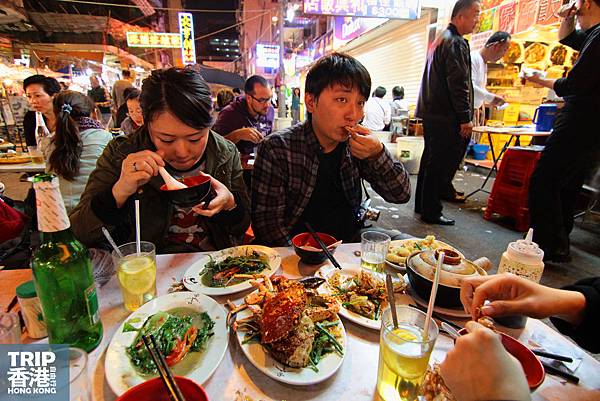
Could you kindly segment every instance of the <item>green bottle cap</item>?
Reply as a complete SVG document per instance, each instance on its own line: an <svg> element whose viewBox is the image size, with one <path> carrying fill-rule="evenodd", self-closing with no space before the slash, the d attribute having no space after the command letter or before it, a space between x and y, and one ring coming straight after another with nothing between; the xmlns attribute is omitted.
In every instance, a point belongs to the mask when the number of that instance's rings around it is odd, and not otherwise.
<svg viewBox="0 0 600 401"><path fill-rule="evenodd" d="M33 281L28 281L16 287L16 293L19 298L32 298L37 296Z"/></svg>

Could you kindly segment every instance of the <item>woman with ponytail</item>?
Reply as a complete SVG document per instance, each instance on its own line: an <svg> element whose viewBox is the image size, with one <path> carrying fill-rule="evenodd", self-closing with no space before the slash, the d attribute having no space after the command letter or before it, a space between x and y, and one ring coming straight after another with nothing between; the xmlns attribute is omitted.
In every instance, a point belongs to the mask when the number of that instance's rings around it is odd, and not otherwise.
<svg viewBox="0 0 600 401"><path fill-rule="evenodd" d="M86 96L78 92L67 90L55 95L53 102L53 107L56 118L56 126L55 133L44 152L48 171L59 176L60 187L67 211L72 210L77 205L85 187L90 173L94 170L97 160L112 137L110 133L104 130L100 121L90 118L95 108L94 102Z"/></svg>

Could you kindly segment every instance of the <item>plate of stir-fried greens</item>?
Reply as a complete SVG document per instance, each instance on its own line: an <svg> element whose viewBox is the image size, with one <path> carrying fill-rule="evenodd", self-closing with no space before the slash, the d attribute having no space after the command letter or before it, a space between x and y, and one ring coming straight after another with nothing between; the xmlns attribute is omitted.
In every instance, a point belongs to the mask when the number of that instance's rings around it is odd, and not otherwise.
<svg viewBox="0 0 600 401"><path fill-rule="evenodd" d="M341 270L328 266L323 266L315 275L326 279L326 283L320 287L319 291L336 299L340 305L339 314L351 321L365 327L377 330L381 329L381 316L388 303L384 279L383 275L360 269L352 269L345 267ZM406 292L407 284L401 276L393 275L394 294L397 305L410 304L413 300Z"/></svg>
<svg viewBox="0 0 600 401"><path fill-rule="evenodd" d="M229 248L206 255L188 268L184 275L183 284L188 290L209 295L225 295L239 292L252 288L250 281L272 276L281 265L281 256L273 249L268 247L255 245L247 245Z"/></svg>
<svg viewBox="0 0 600 401"><path fill-rule="evenodd" d="M218 367L226 351L228 343L225 309L211 298L205 295L191 292L176 292L159 297L145 304L125 319L112 338L106 354L105 367L107 382L116 394L120 395L132 387L158 375L157 369L142 339L142 335L154 337L160 350L174 374L180 376L185 376L199 383L206 381Z"/></svg>

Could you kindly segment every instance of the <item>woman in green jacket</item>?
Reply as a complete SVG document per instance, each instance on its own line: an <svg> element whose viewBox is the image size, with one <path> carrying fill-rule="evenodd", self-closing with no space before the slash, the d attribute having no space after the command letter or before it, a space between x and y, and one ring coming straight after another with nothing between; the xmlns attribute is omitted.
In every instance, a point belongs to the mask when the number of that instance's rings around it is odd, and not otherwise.
<svg viewBox="0 0 600 401"><path fill-rule="evenodd" d="M88 246L101 247L106 244L100 228L105 225L119 244L135 240L134 199L140 199L141 239L155 243L158 253L190 252L220 249L240 244L250 222L248 196L246 192L239 155L234 145L210 130L212 123L212 101L209 87L199 73L190 69L169 68L155 71L143 82L141 98L144 126L129 136L115 138L106 148L89 180L79 205L70 215L72 226L77 237ZM212 176L212 187L217 196L207 205L200 204L190 208L180 208L170 203L166 195L160 188L164 183L158 172L158 167L164 167L175 177L195 176L201 172Z"/></svg>

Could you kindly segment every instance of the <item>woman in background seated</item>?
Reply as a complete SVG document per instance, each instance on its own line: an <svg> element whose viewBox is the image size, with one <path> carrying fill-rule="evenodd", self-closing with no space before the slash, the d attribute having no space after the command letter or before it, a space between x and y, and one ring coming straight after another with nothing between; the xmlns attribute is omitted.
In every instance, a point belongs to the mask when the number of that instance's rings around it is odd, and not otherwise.
<svg viewBox="0 0 600 401"><path fill-rule="evenodd" d="M54 97L53 106L56 119L54 136L50 140L48 146L43 149L47 170L59 176L60 188L67 211L73 210L78 203L86 185L89 176L94 169L98 158L112 137L110 133L104 130L100 121L90 118L95 108L94 102L86 96L78 92L67 90L60 93Z"/></svg>
<svg viewBox="0 0 600 401"><path fill-rule="evenodd" d="M249 225L249 200L245 187L239 154L235 145L212 132L212 99L209 87L199 73L190 69L169 68L155 71L143 82L141 97L144 125L132 134L115 138L100 158L78 206L70 215L72 227L78 239L91 247L98 247L106 242L100 228L105 225L118 243L135 241L135 198L140 200L141 239L154 243L158 253L207 251L225 248L240 244ZM163 167L176 178L197 176L203 173L212 176L212 190L217 194L207 205L203 202L189 208L177 207L170 203L167 193L159 188L165 183L159 175L159 167Z"/></svg>
<svg viewBox="0 0 600 401"><path fill-rule="evenodd" d="M53 97L61 91L61 86L56 79L42 75L32 75L24 80L23 85L31 110L25 113L23 122L24 134L27 146L37 146L36 135L36 112L42 113L46 125L50 132L54 132L55 128L55 117L53 109Z"/></svg>
<svg viewBox="0 0 600 401"><path fill-rule="evenodd" d="M124 134L128 135L132 133L143 125L143 115L140 103L140 99L141 91L136 88L131 88L128 92L125 98L125 102L128 112L128 117L121 123L120 127Z"/></svg>

